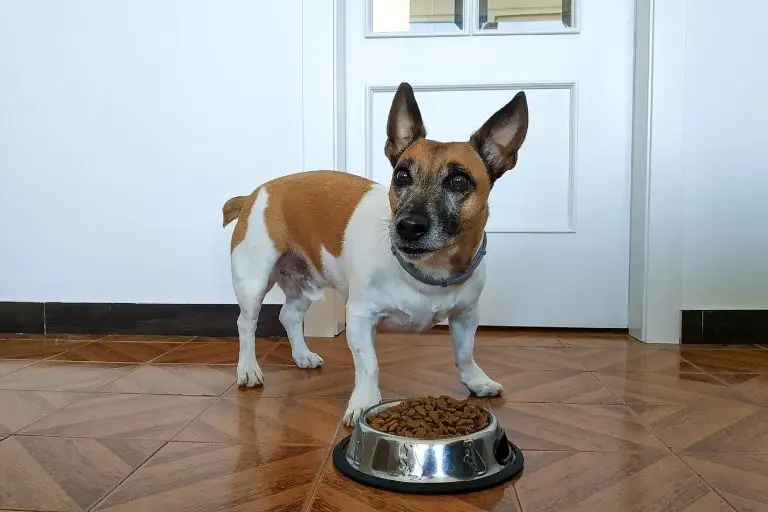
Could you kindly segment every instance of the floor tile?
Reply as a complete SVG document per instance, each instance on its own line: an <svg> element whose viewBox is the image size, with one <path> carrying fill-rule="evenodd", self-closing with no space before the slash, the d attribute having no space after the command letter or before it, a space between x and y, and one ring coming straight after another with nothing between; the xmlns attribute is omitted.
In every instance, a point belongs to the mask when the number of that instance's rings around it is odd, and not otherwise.
<svg viewBox="0 0 768 512"><path fill-rule="evenodd" d="M478 512L482 511L501 512L520 512L514 487L511 482L485 491L453 495L433 495L425 496L390 493L358 484L341 475L329 460L326 466L309 510L315 512L431 512L435 511L450 512Z"/></svg>
<svg viewBox="0 0 768 512"><path fill-rule="evenodd" d="M768 486L768 456L764 455L703 454L684 455L683 460L732 505L737 512L768 512L768 494L766 490Z"/></svg>
<svg viewBox="0 0 768 512"><path fill-rule="evenodd" d="M635 451L619 453L599 452L545 452L529 451L525 454L526 462L524 473L515 485L523 510L539 512L593 512L602 511L665 512L673 510L677 512L732 512L731 508L678 458L658 451L644 452Z"/></svg>
<svg viewBox="0 0 768 512"><path fill-rule="evenodd" d="M616 333L585 333L573 332L571 333L563 333L558 335L558 339L565 347L576 348L620 349L629 346L640 348L647 346L626 334Z"/></svg>
<svg viewBox="0 0 768 512"><path fill-rule="evenodd" d="M219 396L236 383L236 366L213 365L160 364L145 365L99 389L98 392L121 393L135 393L154 394Z"/></svg>
<svg viewBox="0 0 768 512"><path fill-rule="evenodd" d="M629 451L630 450L665 449L661 441L644 427L641 421L625 406L613 405L539 403L509 403L492 408L510 439L523 450Z"/></svg>
<svg viewBox="0 0 768 512"><path fill-rule="evenodd" d="M169 343L181 343L191 341L197 338L194 336L164 335L109 335L103 338L103 341L118 342L146 342Z"/></svg>
<svg viewBox="0 0 768 512"><path fill-rule="evenodd" d="M27 340L34 340L53 341L57 340L66 341L96 341L104 338L106 335L98 334L72 334L50 333L46 334L38 333L18 333L16 334L0 334L0 340L4 339Z"/></svg>
<svg viewBox="0 0 768 512"><path fill-rule="evenodd" d="M175 437L176 441L243 443L253 443L263 446L265 450L273 450L276 446L299 445L327 445L333 441L346 406L346 400L338 399L298 399L266 398L249 395L237 395L219 400Z"/></svg>
<svg viewBox="0 0 768 512"><path fill-rule="evenodd" d="M104 439L70 439L66 438L14 436L0 443L0 508L55 511L82 511L87 510L109 492L160 447L161 443L154 441Z"/></svg>
<svg viewBox="0 0 768 512"><path fill-rule="evenodd" d="M680 452L735 453L768 454L768 408L749 405L738 405L722 407L687 406L637 406L633 407L642 422L646 424L671 448Z"/></svg>
<svg viewBox="0 0 768 512"><path fill-rule="evenodd" d="M36 360L0 360L0 376L2 376L16 371L20 369L31 365L36 363Z"/></svg>
<svg viewBox="0 0 768 512"><path fill-rule="evenodd" d="M731 343L727 344L704 343L700 344L683 344L678 346L680 351L707 350L764 350L767 348L763 345L749 344L735 344Z"/></svg>
<svg viewBox="0 0 768 512"><path fill-rule="evenodd" d="M223 342L199 343L191 342L184 345L173 350L153 361L155 363L209 364L226 364L230 365L237 364L239 351L239 344ZM274 344L264 342L256 345L257 357L261 363L274 348Z"/></svg>
<svg viewBox="0 0 768 512"><path fill-rule="evenodd" d="M81 393L67 393L44 391L24 391L0 390L0 432L13 433L31 424L49 414L86 396Z"/></svg>
<svg viewBox="0 0 768 512"><path fill-rule="evenodd" d="M519 371L506 374L491 376L505 387L504 400L512 402L548 402L573 403L617 404L621 402L591 373L570 371Z"/></svg>
<svg viewBox="0 0 768 512"><path fill-rule="evenodd" d="M690 373L677 376L647 373L628 373L622 374L598 373L600 380L620 398L626 403L631 404L664 405L684 405L688 404L707 405L729 405L748 402L748 399L729 386L709 375Z"/></svg>
<svg viewBox="0 0 768 512"><path fill-rule="evenodd" d="M556 336L549 332L532 332L508 330L493 330L479 329L475 337L475 346L524 347L544 347L561 348L562 345ZM398 333L382 332L377 335L377 347L385 347L390 345L427 346L452 346L448 329L436 329L422 333Z"/></svg>
<svg viewBox="0 0 768 512"><path fill-rule="evenodd" d="M496 332L479 330L475 342L476 346L522 347L541 347L562 348L563 345L556 335L550 332L520 331L522 332Z"/></svg>
<svg viewBox="0 0 768 512"><path fill-rule="evenodd" d="M260 446L251 444L171 443L159 451L152 459L117 488L96 510L134 512L138 510L156 511L165 510L183 511L196 510L202 511L227 510L242 512L259 511L290 512L302 510L304 503L312 495L314 478L328 454L328 447L306 446L276 446L266 455Z"/></svg>
<svg viewBox="0 0 768 512"><path fill-rule="evenodd" d="M476 346L474 350L474 357L476 361L484 370L498 368L512 371L529 370L584 370L583 366L578 359L574 358L570 352L562 348L532 347L496 347ZM453 362L453 353L451 352L451 365Z"/></svg>
<svg viewBox="0 0 768 512"><path fill-rule="evenodd" d="M411 367L396 366L384 366L379 369L379 385L383 398L409 398L415 396L438 395L447 395L459 398L467 397L471 394L466 387L460 382L458 374L455 368L450 366L439 371L431 368L424 368L416 371ZM491 377L500 377L500 372L488 371Z"/></svg>
<svg viewBox="0 0 768 512"><path fill-rule="evenodd" d="M760 349L748 350L688 350L682 349L681 353L685 359L708 372L715 373L768 373L768 352Z"/></svg>
<svg viewBox="0 0 768 512"><path fill-rule="evenodd" d="M138 342L94 342L74 349L54 357L50 360L88 362L110 362L141 363L150 361L180 346L180 343Z"/></svg>
<svg viewBox="0 0 768 512"><path fill-rule="evenodd" d="M21 432L25 434L52 436L167 440L171 438L213 402L214 398L200 397L150 395L121 395L100 393L92 395L49 415Z"/></svg>
<svg viewBox="0 0 768 512"><path fill-rule="evenodd" d="M263 386L252 388L234 386L225 394L229 396L233 395L260 396L278 398L332 398L349 399L354 386L354 370L350 367L323 367L315 369L301 369L295 366L282 366L262 365L265 381Z"/></svg>
<svg viewBox="0 0 768 512"><path fill-rule="evenodd" d="M345 341L337 338L331 339L310 339L306 340L309 348L320 356L324 361L324 365L329 366L353 366L353 362L350 350ZM289 341L284 341L276 344L270 352L264 358L264 363L275 365L296 366L291 354L291 347Z"/></svg>
<svg viewBox="0 0 768 512"><path fill-rule="evenodd" d="M27 367L0 378L0 389L35 390L64 391L90 391L95 390L124 375L135 369L136 365L131 365L111 363L81 363L50 361L45 361L40 363Z"/></svg>
<svg viewBox="0 0 768 512"><path fill-rule="evenodd" d="M682 373L702 373L703 371L685 360L676 350L661 350L591 349L572 349L570 354L577 359L588 369L593 371L620 372L661 373L676 375Z"/></svg>
<svg viewBox="0 0 768 512"><path fill-rule="evenodd" d="M38 340L21 340L16 339L0 341L0 359L43 359L57 355L83 345L89 342Z"/></svg>
<svg viewBox="0 0 768 512"><path fill-rule="evenodd" d="M750 374L746 373L726 374L719 374L715 374L717 379L721 380L734 388L751 401L760 405L768 406L768 374Z"/></svg>
<svg viewBox="0 0 768 512"><path fill-rule="evenodd" d="M201 343L220 342L235 343L239 344L239 337L217 337L203 336L199 336L189 340L197 343ZM271 340L264 338L257 338L255 343L259 344L271 341Z"/></svg>
<svg viewBox="0 0 768 512"><path fill-rule="evenodd" d="M581 363L566 350L562 348L530 347L511 347L475 346L473 353L474 359L480 367L487 371L491 369L503 369L508 371L531 370L583 370ZM414 368L453 369L455 365L453 348L449 346L413 346L404 350L402 346L390 346L376 349L380 366L398 366Z"/></svg>

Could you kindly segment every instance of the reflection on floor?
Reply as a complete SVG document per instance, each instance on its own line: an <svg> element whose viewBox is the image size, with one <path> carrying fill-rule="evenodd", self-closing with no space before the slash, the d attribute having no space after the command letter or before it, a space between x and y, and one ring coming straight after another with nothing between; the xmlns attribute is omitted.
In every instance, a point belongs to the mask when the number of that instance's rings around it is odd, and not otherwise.
<svg viewBox="0 0 768 512"><path fill-rule="evenodd" d="M325 359L325 367L314 371L295 368L287 341L259 340L257 346L266 381L264 388L243 390L233 387L238 346L234 339L162 337L73 337L0 335L0 509L50 511L90 510L151 511L471 511L584 512L660 511L768 511L768 350L761 347L675 346L642 345L622 335L570 333L483 331L477 336L476 361L506 388L506 397L488 401L526 457L525 473L515 482L488 491L456 496L403 496L365 489L339 476L328 459L332 444L349 433L339 422L353 385L352 361L344 339L310 340L310 346ZM423 335L379 335L380 386L385 398L430 394L467 395L456 377L447 333L440 331Z"/></svg>

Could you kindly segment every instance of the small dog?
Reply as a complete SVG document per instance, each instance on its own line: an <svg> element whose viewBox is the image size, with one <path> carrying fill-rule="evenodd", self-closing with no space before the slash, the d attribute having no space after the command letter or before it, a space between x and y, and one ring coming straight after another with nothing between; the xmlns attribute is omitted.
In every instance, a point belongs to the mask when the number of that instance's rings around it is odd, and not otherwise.
<svg viewBox="0 0 768 512"><path fill-rule="evenodd" d="M478 325L478 300L485 283L485 226L489 215L488 198L495 181L514 166L529 125L526 95L519 91L510 102L491 116L466 142L441 142L428 139L412 86L403 82L396 91L388 117L385 154L394 169L388 187L352 174L336 171L308 171L284 176L262 184L249 195L233 197L223 207L224 226L237 219L231 238L231 274L240 312L237 322L240 342L237 381L240 386L252 387L263 384L264 378L255 354L255 331L264 296L276 283L287 297L278 316L288 335L294 360L300 368L316 368L323 364L322 358L309 350L303 335L303 316L313 301L323 298L323 288L337 289L346 298L346 337L354 360L355 384L343 419L346 426L354 425L363 410L381 401L374 339L377 326L398 330L423 331L447 319L460 381L476 396L496 396L503 392L502 386L488 377L473 359L474 336Z"/></svg>

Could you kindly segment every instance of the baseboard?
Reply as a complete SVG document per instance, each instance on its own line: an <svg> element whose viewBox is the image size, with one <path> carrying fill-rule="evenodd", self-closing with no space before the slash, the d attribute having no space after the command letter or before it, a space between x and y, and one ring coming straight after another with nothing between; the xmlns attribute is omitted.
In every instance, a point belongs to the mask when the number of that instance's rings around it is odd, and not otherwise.
<svg viewBox="0 0 768 512"><path fill-rule="evenodd" d="M681 344L749 344L764 343L768 341L768 310L683 310L681 316Z"/></svg>
<svg viewBox="0 0 768 512"><path fill-rule="evenodd" d="M162 335L219 336L237 336L236 320L239 314L239 306L232 304L152 304L117 303L0 302L0 332L13 333ZM280 304L263 304L257 328L257 337L285 336L285 331L279 320Z"/></svg>

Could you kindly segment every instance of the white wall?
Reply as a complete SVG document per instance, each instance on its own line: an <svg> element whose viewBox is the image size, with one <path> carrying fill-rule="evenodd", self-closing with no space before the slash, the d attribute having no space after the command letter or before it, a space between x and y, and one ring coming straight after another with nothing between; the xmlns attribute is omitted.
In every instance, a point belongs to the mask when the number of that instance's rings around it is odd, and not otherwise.
<svg viewBox="0 0 768 512"><path fill-rule="evenodd" d="M766 30L768 3L763 0L735 0L728 2L688 1L686 58L684 176L683 309L768 309L768 142L768 71L765 66Z"/></svg>
<svg viewBox="0 0 768 512"><path fill-rule="evenodd" d="M276 2L179 0L68 1L4 0L0 5L0 300L214 303L234 303L229 274L229 231L221 228L221 205L231 195L247 193L262 180L304 167L303 122L302 37L301 0ZM329 75L319 77L319 93L326 97L333 86L332 57L329 53ZM268 301L277 302L282 297L274 292Z"/></svg>

